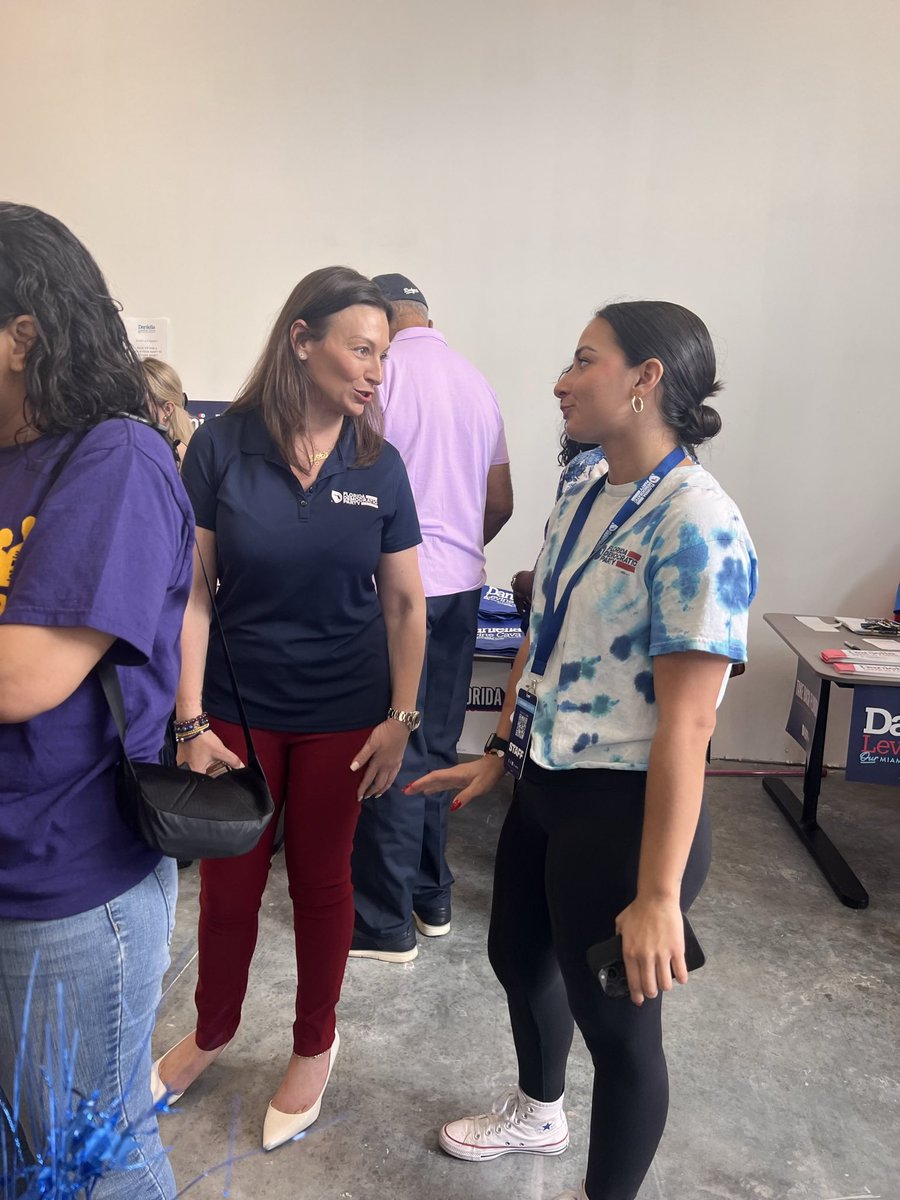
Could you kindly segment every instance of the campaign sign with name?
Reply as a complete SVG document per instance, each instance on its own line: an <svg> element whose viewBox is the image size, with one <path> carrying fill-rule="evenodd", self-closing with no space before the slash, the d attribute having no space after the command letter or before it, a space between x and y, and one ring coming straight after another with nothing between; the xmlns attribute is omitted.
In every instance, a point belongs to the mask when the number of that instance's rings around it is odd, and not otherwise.
<svg viewBox="0 0 900 1200"><path fill-rule="evenodd" d="M518 620L518 615L515 605L513 593L509 590L485 584L482 588L479 606L479 615L488 618L507 618Z"/></svg>
<svg viewBox="0 0 900 1200"><path fill-rule="evenodd" d="M807 664L800 659L798 666L790 712L785 730L808 754L817 716L820 696L821 680Z"/></svg>
<svg viewBox="0 0 900 1200"><path fill-rule="evenodd" d="M897 786L900 782L900 688L888 687L856 687L854 690L847 755L846 780Z"/></svg>
<svg viewBox="0 0 900 1200"><path fill-rule="evenodd" d="M473 682L469 686L466 710L470 712L501 712L505 696L505 691L501 686L488 684L480 684Z"/></svg>
<svg viewBox="0 0 900 1200"><path fill-rule="evenodd" d="M230 407L232 401L196 400L192 398L188 400L187 410L194 426L198 427L210 418L219 416Z"/></svg>

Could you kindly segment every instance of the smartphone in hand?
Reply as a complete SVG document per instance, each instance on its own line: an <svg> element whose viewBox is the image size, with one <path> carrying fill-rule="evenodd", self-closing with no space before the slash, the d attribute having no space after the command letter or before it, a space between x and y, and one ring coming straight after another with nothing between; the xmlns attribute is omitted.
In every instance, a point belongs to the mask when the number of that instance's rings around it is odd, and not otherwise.
<svg viewBox="0 0 900 1200"><path fill-rule="evenodd" d="M622 949L622 939L619 934L603 942L592 945L587 952L588 966L596 977L604 994L611 998L626 998L630 995ZM685 944L685 960L688 972L702 967L706 961L704 953L686 915L683 915Z"/></svg>

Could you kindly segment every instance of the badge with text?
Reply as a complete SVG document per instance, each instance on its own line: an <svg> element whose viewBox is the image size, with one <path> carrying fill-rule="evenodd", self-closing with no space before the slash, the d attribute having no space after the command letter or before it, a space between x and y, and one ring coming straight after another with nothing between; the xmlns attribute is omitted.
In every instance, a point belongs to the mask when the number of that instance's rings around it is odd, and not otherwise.
<svg viewBox="0 0 900 1200"><path fill-rule="evenodd" d="M521 777L528 754L537 702L537 698L535 694L525 689L519 689L517 696L516 707L513 716L508 748L504 760L504 769L517 780Z"/></svg>

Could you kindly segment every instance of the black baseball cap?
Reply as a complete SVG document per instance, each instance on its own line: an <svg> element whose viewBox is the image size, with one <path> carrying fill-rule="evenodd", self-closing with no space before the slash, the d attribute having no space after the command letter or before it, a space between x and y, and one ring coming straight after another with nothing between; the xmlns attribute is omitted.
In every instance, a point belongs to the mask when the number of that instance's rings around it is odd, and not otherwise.
<svg viewBox="0 0 900 1200"><path fill-rule="evenodd" d="M393 302L406 301L418 303L427 308L427 301L418 287L409 279L401 274L391 273L374 276L372 280L380 289L387 299Z"/></svg>

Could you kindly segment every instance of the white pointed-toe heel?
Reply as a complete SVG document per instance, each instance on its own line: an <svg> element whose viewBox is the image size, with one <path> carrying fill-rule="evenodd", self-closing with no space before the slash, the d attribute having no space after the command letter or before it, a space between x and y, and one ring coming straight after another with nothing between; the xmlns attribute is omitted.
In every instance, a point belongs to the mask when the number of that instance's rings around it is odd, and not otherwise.
<svg viewBox="0 0 900 1200"><path fill-rule="evenodd" d="M154 1105L156 1105L166 1097L167 1105L172 1105L180 1099L184 1092L172 1092L160 1078L159 1067L165 1057L172 1051L189 1039L193 1037L196 1031L193 1030L152 1064L151 1071L151 1092Z"/></svg>
<svg viewBox="0 0 900 1200"><path fill-rule="evenodd" d="M270 1151L289 1141L314 1123L320 1115L322 1100L329 1081L340 1044L339 1034L335 1030L335 1037L329 1052L328 1069L323 1087L312 1106L303 1112L295 1114L284 1113L274 1108L270 1102L268 1106L263 1126L262 1143L264 1151Z"/></svg>
<svg viewBox="0 0 900 1200"><path fill-rule="evenodd" d="M152 1064L151 1071L151 1091L154 1105L158 1104L165 1098L167 1106L173 1105L184 1095L188 1088L184 1089L180 1092L175 1092L168 1088L160 1076L159 1069L164 1059L171 1053L186 1042L196 1036L196 1028L183 1038ZM216 1051L214 1058L206 1062L192 1082L196 1081L206 1068L212 1064L228 1043L224 1042Z"/></svg>

